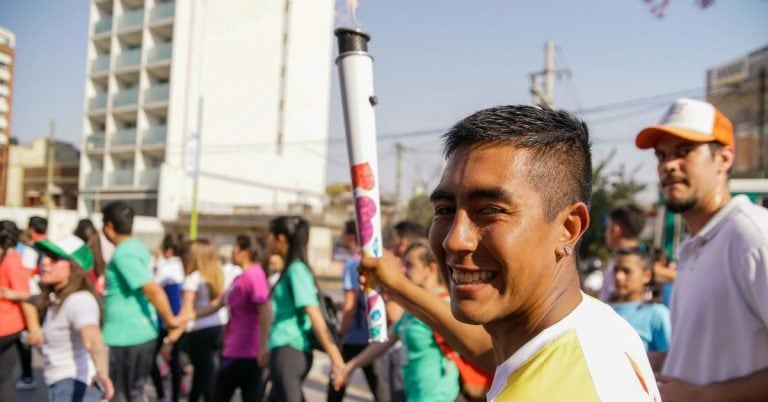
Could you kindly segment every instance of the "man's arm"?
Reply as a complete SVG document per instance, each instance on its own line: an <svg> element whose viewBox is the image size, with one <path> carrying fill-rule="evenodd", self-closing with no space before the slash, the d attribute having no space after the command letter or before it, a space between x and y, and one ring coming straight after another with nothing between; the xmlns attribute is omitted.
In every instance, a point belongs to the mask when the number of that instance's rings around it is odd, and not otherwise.
<svg viewBox="0 0 768 402"><path fill-rule="evenodd" d="M390 253L386 253L383 257L378 259L367 257L362 260L361 271L364 275L373 275L379 283L386 287L387 293L413 315L422 321L439 334L444 337L449 346L461 355L489 372L494 372L497 364L493 353L490 335L486 332L482 326L466 324L458 321L451 312L450 307L443 299L416 285L405 277L395 256Z"/></svg>
<svg viewBox="0 0 768 402"><path fill-rule="evenodd" d="M346 335L355 317L358 304L358 293L354 290L344 290L343 295L342 316L340 324L339 333L342 338Z"/></svg>
<svg viewBox="0 0 768 402"><path fill-rule="evenodd" d="M179 319L174 316L164 290L159 285L152 281L145 284L141 287L142 291L154 306L158 314L163 320L168 329L173 329L178 328L181 324Z"/></svg>
<svg viewBox="0 0 768 402"><path fill-rule="evenodd" d="M659 389L663 402L683 402L688 401L711 402L763 402L768 401L768 368L753 373L746 376L727 381L700 386L688 383L679 379L662 375L657 375L657 379L660 383Z"/></svg>

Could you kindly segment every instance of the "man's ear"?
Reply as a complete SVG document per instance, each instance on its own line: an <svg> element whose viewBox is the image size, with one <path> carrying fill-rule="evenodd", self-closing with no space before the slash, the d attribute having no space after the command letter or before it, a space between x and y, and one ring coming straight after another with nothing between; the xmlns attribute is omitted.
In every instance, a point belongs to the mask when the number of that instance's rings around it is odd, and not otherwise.
<svg viewBox="0 0 768 402"><path fill-rule="evenodd" d="M572 204L560 213L557 218L560 225L560 230L559 243L555 251L559 257L565 257L575 252L576 245L587 229L589 225L590 219L589 210L585 203L581 202Z"/></svg>
<svg viewBox="0 0 768 402"><path fill-rule="evenodd" d="M733 150L729 148L725 147L721 147L716 156L719 163L718 173L727 173L731 168L734 163L735 159L735 154Z"/></svg>

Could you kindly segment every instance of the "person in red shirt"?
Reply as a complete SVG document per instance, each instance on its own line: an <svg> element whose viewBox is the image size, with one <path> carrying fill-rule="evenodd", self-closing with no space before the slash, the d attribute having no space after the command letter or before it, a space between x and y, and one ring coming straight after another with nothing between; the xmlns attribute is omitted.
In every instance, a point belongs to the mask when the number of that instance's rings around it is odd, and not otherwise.
<svg viewBox="0 0 768 402"><path fill-rule="evenodd" d="M15 223L4 219L0 224L0 401L9 401L13 399L12 372L17 360L17 354L14 350L14 345L24 328L28 329L28 343L38 345L42 343L42 334L36 309L31 304L7 299L4 295L9 292L13 292L25 295L29 295L29 272L22 266L21 257L15 248L19 238L20 231Z"/></svg>

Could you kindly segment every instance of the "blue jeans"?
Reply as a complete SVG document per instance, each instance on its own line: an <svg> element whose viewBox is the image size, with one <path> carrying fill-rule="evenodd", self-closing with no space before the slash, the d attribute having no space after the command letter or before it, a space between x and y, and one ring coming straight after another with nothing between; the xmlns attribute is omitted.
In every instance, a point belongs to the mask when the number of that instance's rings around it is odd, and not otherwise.
<svg viewBox="0 0 768 402"><path fill-rule="evenodd" d="M101 402L104 394L97 388L93 386L89 386L82 382L71 378L67 379L61 380L49 386L49 402Z"/></svg>

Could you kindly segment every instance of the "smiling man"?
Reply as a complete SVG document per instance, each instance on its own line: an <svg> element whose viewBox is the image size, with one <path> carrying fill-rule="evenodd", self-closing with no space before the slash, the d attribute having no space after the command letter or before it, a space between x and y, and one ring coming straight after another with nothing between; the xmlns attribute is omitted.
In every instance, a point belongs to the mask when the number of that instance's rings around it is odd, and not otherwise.
<svg viewBox="0 0 768 402"><path fill-rule="evenodd" d="M753 204L744 196L731 197L728 185L729 171L735 159L732 123L710 103L688 99L680 99L670 107L659 125L646 128L637 135L636 144L641 149L653 148L657 157L659 178L668 209L682 215L689 236L678 248L679 258L676 281L671 303L672 336L668 354L662 373L660 390L665 402L688 401L768 401L768 254L768 210Z"/></svg>
<svg viewBox="0 0 768 402"><path fill-rule="evenodd" d="M496 370L488 401L563 401L649 401L660 400L653 375L641 341L632 328L610 308L580 292L576 257L580 240L589 223L588 206L591 194L591 153L586 126L565 112L526 106L501 106L480 111L459 122L444 137L444 151L447 163L440 182L431 196L435 213L430 233L430 243L449 288L453 317L466 325L481 325L486 335L454 323L425 298L408 288L390 266L390 258L364 260L364 269L377 275L383 284L413 313L427 322L470 357L482 355L480 348L466 345L467 341L484 346L490 337Z"/></svg>

